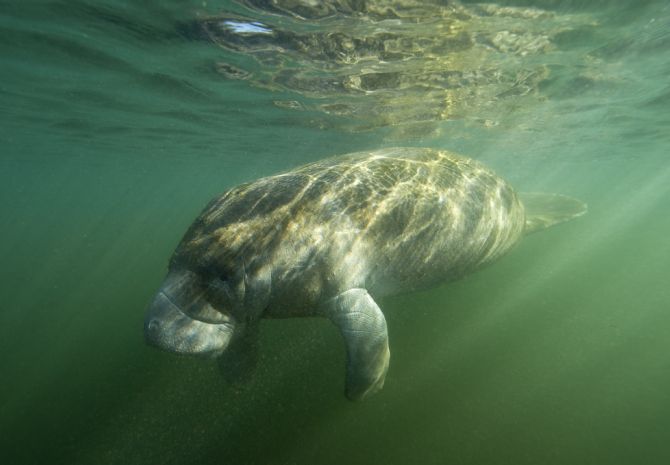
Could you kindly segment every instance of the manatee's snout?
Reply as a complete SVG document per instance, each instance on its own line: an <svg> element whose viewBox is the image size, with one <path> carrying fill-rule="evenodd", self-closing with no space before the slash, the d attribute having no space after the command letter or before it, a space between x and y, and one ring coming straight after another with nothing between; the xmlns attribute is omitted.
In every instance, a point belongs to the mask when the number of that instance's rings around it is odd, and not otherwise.
<svg viewBox="0 0 670 465"><path fill-rule="evenodd" d="M193 273L184 272L169 274L148 308L144 323L144 332L146 343L167 351L178 353L210 356L215 357L221 355L231 341L235 327L235 321L213 309L202 293L198 290Z"/></svg>

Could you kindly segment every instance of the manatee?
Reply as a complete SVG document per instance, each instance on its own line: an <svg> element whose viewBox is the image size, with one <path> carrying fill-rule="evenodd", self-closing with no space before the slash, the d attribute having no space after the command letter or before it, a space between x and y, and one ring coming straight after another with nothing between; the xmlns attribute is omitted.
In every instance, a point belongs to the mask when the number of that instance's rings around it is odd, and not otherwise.
<svg viewBox="0 0 670 465"><path fill-rule="evenodd" d="M524 235L582 215L586 210L585 204L569 197L553 194L517 194L511 186L479 162L447 151L424 148L390 148L355 153L318 161L278 175L263 178L233 188L211 201L188 229L170 259L167 275L148 309L144 324L145 339L149 344L174 353L203 355L218 358L232 379L248 372L256 359L259 320L266 318L325 317L334 323L342 335L347 352L345 394L351 400L360 400L382 388L390 359L386 320L378 304L381 297L428 288L462 277L498 259L511 249Z"/></svg>

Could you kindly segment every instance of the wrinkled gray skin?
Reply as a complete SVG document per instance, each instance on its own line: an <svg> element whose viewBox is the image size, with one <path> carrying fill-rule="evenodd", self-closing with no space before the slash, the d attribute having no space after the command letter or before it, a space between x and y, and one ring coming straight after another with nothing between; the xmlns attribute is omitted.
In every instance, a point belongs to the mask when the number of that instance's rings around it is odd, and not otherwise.
<svg viewBox="0 0 670 465"><path fill-rule="evenodd" d="M168 274L149 308L144 325L147 343L171 352L219 357L231 378L242 376L255 359L259 319L322 316L330 319L341 331L347 350L346 397L356 401L382 388L389 363L389 350L386 321L377 303L379 297L426 288L461 277L502 256L526 233L583 214L585 207L581 202L561 196L539 195L533 203L545 210L528 215L514 190L481 164L445 151L419 148L393 148L340 156L307 165L290 172L262 179L233 188L211 202L188 230L170 261Z"/></svg>

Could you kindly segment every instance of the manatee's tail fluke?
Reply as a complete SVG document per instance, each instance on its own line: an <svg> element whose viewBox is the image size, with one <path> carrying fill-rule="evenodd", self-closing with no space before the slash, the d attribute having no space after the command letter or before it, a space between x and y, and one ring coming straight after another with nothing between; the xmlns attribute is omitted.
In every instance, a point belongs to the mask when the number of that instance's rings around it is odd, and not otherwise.
<svg viewBox="0 0 670 465"><path fill-rule="evenodd" d="M534 193L521 193L519 196L525 208L526 217L524 233L529 234L572 219L584 215L587 211L587 205L581 201L567 196L556 194Z"/></svg>

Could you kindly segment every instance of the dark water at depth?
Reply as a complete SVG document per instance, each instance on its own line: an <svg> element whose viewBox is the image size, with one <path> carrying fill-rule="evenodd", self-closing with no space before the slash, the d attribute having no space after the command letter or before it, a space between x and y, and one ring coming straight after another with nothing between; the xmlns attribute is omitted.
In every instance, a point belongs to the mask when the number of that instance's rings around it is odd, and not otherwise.
<svg viewBox="0 0 670 465"><path fill-rule="evenodd" d="M670 464L670 161L670 7L666 1L509 0L498 4L407 2L404 10L392 6L403 2L314 2L286 1L287 8L271 8L260 1L36 1L0 2L0 461L6 464L529 464ZM163 276L169 256L188 225L211 197L234 185L330 155L396 145L444 147L486 162L520 190L568 193L589 203L589 215L526 239L499 263L462 281L435 290L383 300L391 340L392 362L384 390L363 403L349 403L342 395L344 352L338 332L326 321L301 318L264 323L260 365L253 381L242 390L225 385L213 362L167 355L145 346L141 330L145 307ZM368 5L367 15L353 13L351 5Z"/></svg>

